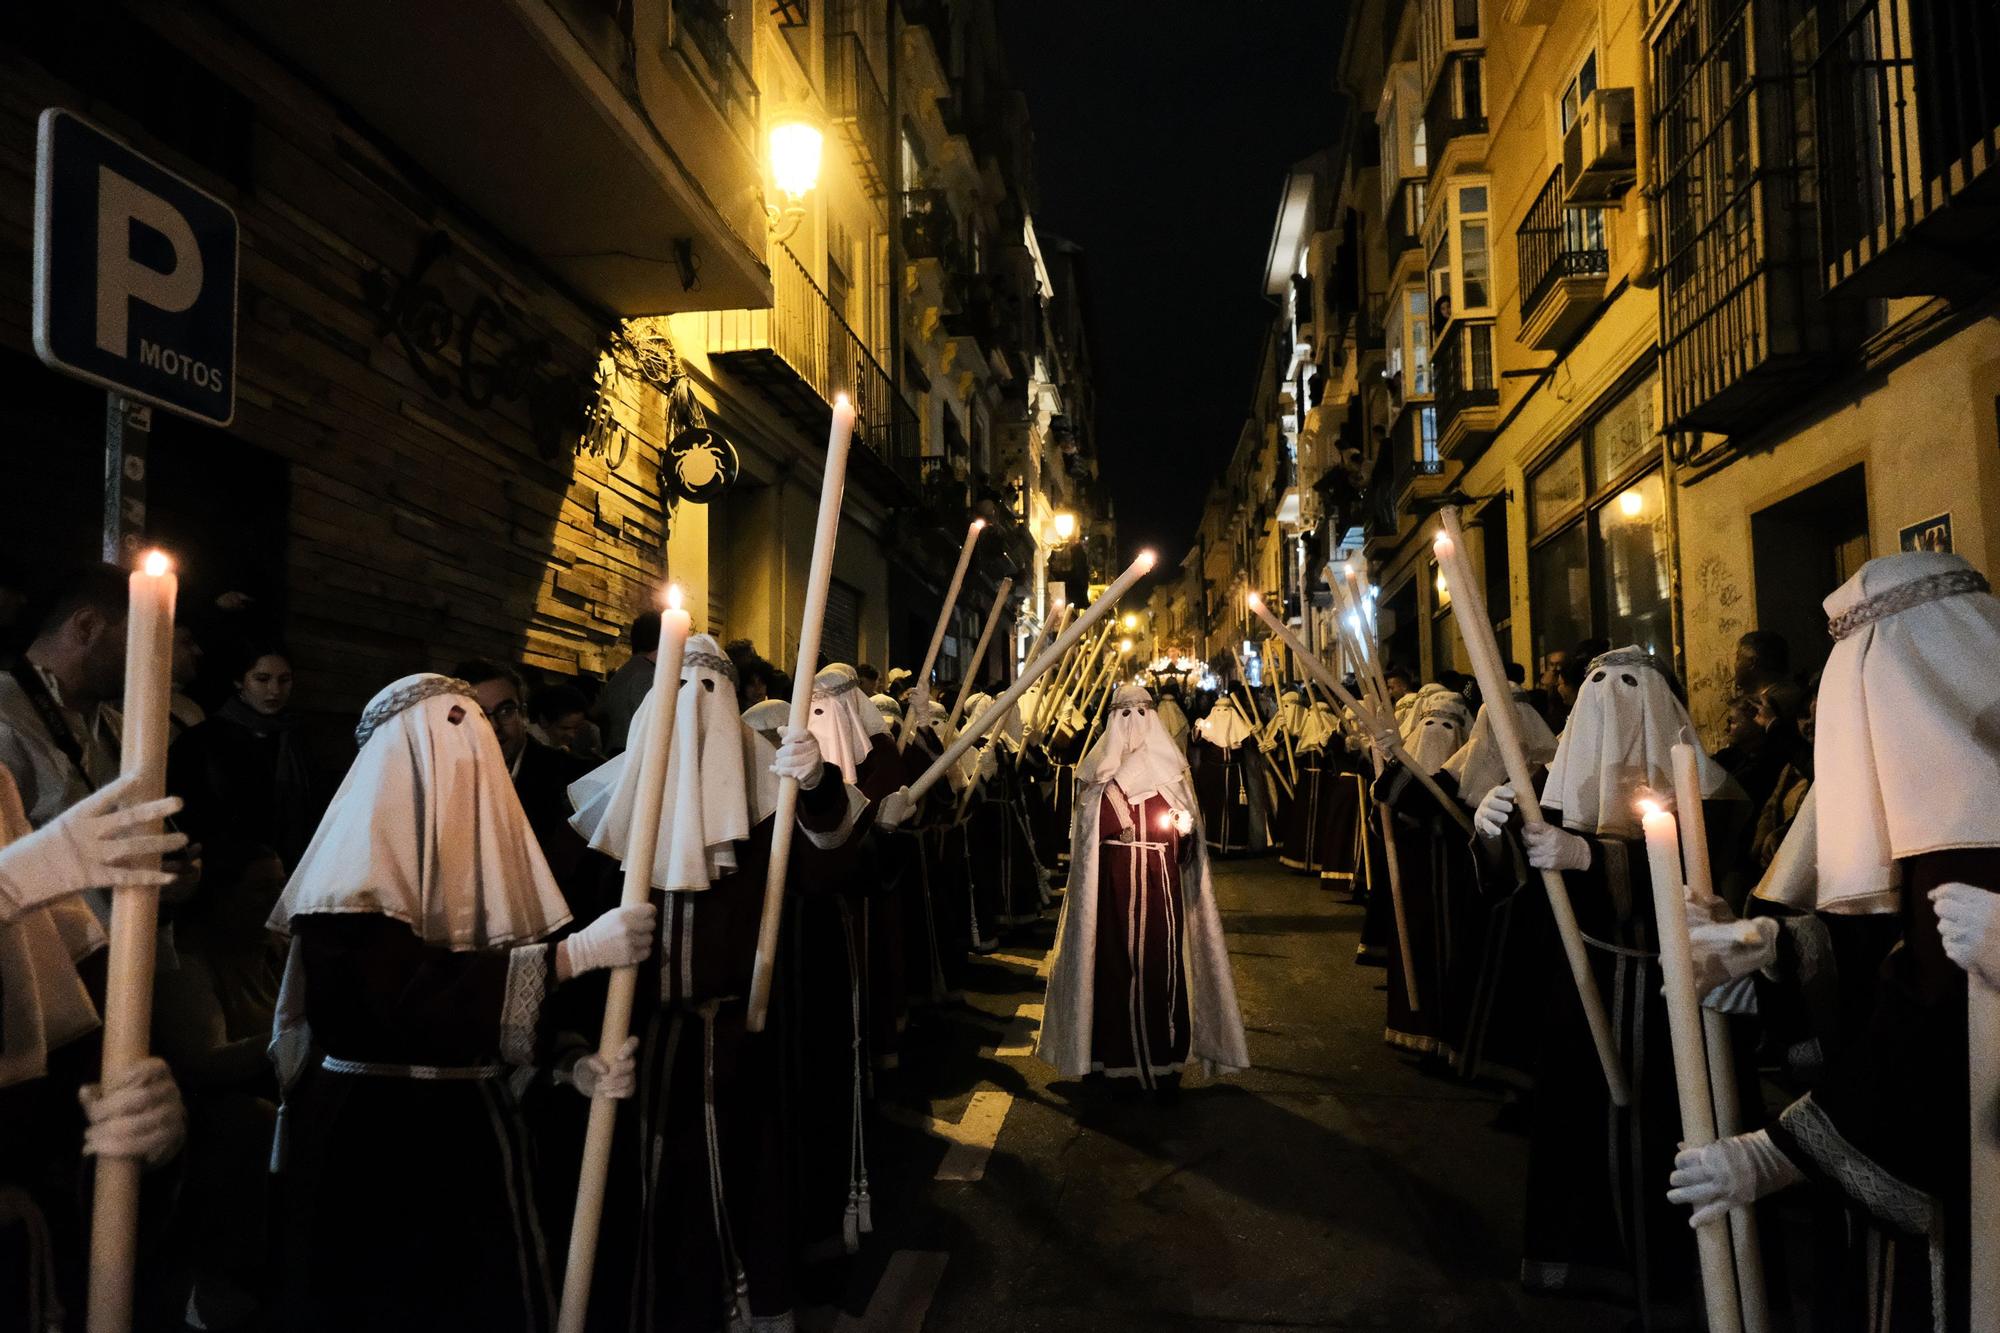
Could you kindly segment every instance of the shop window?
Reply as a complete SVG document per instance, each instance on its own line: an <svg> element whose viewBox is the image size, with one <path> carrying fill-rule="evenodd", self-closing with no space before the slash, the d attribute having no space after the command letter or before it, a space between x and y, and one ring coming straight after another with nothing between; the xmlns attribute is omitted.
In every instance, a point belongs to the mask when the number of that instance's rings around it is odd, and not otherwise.
<svg viewBox="0 0 2000 1333"><path fill-rule="evenodd" d="M1651 404L1656 378L1650 374L1616 397L1529 479L1530 577L1537 657L1589 637L1607 637L1616 645L1632 643L1663 655L1672 649L1672 625L1664 478L1656 465Z"/></svg>

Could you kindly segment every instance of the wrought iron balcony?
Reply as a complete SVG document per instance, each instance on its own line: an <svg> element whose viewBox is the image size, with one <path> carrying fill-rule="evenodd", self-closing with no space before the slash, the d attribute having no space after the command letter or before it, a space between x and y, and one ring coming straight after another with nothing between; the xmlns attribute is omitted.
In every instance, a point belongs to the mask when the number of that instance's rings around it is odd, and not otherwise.
<svg viewBox="0 0 2000 1333"><path fill-rule="evenodd" d="M730 34L730 7L726 0L672 0L671 43L724 114L734 132L748 143L754 141L759 123L759 91Z"/></svg>
<svg viewBox="0 0 2000 1333"><path fill-rule="evenodd" d="M2000 154L2000 83L1991 74L2000 60L2000 32L1990 0L1851 0L1843 5L1819 5L1819 48L1812 62L1821 243L1827 286L1852 283L1851 294L1880 296L1950 294L1989 278L1994 205L2000 189L1994 161Z"/></svg>
<svg viewBox="0 0 2000 1333"><path fill-rule="evenodd" d="M1483 57L1481 52L1461 49L1447 52L1424 112L1428 158L1434 170L1445 159L1447 146L1454 139L1486 134L1487 120L1483 94Z"/></svg>
<svg viewBox="0 0 2000 1333"><path fill-rule="evenodd" d="M1609 269L1605 219L1601 208L1565 206L1563 171L1559 166L1536 198L1517 233L1517 267L1521 291L1522 341L1542 349L1559 347L1578 329L1601 299Z"/></svg>
<svg viewBox="0 0 2000 1333"><path fill-rule="evenodd" d="M891 145L889 108L859 34L850 31L836 34L828 51L828 99L830 119L847 143L862 184L871 199L881 199L887 194Z"/></svg>
<svg viewBox="0 0 2000 1333"><path fill-rule="evenodd" d="M907 488L918 487L920 438L916 416L879 363L788 248L776 247L771 264L774 298L772 308L707 312L706 342L712 358L763 390L771 402L809 432L825 429L835 395L846 391L857 412L856 442Z"/></svg>
<svg viewBox="0 0 2000 1333"><path fill-rule="evenodd" d="M911 260L938 260L949 272L961 272L964 266L959 224L945 191L932 189L914 189L902 194L901 222L904 253Z"/></svg>
<svg viewBox="0 0 2000 1333"><path fill-rule="evenodd" d="M1441 457L1469 457L1489 439L1497 422L1497 370L1494 362L1493 321L1456 320L1432 349L1432 383L1435 406L1438 452Z"/></svg>
<svg viewBox="0 0 2000 1333"><path fill-rule="evenodd" d="M1830 355L1851 333L1852 312L1819 299L1817 216L1793 129L1798 95L1787 57L1791 38L1779 6L1759 0L1734 0L1720 5L1683 5L1671 11L1653 39L1658 212L1662 247L1660 281L1664 429L1730 434L1753 428L1829 372Z"/></svg>

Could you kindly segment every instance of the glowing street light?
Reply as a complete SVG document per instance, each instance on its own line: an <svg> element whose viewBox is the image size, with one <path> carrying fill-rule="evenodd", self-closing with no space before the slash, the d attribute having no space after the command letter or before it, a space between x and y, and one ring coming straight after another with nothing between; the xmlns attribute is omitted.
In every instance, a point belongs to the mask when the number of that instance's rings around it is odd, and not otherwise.
<svg viewBox="0 0 2000 1333"><path fill-rule="evenodd" d="M805 216L804 199L819 183L825 133L807 108L792 104L775 109L768 126L767 135L771 176L785 206L767 206L771 226L780 241L790 238Z"/></svg>
<svg viewBox="0 0 2000 1333"><path fill-rule="evenodd" d="M1066 543L1076 535L1078 525L1077 517L1071 510L1057 510L1053 516L1053 530L1057 544Z"/></svg>

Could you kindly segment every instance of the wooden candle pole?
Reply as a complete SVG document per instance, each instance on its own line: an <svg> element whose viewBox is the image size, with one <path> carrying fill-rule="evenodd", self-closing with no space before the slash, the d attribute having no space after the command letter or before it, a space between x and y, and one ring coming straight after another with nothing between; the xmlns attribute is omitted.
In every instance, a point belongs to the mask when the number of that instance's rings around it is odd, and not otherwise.
<svg viewBox="0 0 2000 1333"><path fill-rule="evenodd" d="M1066 623L1072 609L1066 604L1043 618L1022 660L1023 665L1034 661L1052 628ZM1048 690L1044 688L1037 696L1036 702L1026 711L1033 716L1023 716L1024 741L1038 728Z"/></svg>
<svg viewBox="0 0 2000 1333"><path fill-rule="evenodd" d="M1059 716L1070 678L1077 665L1094 647L1094 640L1088 644L1082 643L1064 654L1048 677L1035 702L1033 727L1031 732L1024 725L1024 739L1039 740L1050 728L1055 718ZM1032 663L1035 657L1031 653L1028 660ZM1058 630L1057 641L1063 636Z"/></svg>
<svg viewBox="0 0 2000 1333"><path fill-rule="evenodd" d="M1142 551L1127 569L1022 674L1019 679L961 733L908 789L911 800L920 800L972 746L994 728L1033 683L1053 667L1083 634L1114 609L1117 603L1134 584L1152 570L1156 559L1152 551Z"/></svg>
<svg viewBox="0 0 2000 1333"><path fill-rule="evenodd" d="M1112 627L1107 623L1088 645L1073 654L1073 660L1059 679L1052 708L1043 715L1037 738L1045 736L1059 726L1070 709L1078 690L1101 663L1101 656Z"/></svg>
<svg viewBox="0 0 2000 1333"><path fill-rule="evenodd" d="M151 550L130 575L121 742L121 776L137 779L130 798L135 804L160 799L165 793L173 629L178 580L165 554ZM153 887L120 887L112 890L102 1045L102 1085L148 1058L155 968L159 890ZM140 1158L100 1156L95 1170L87 1325L90 1333L124 1333L132 1327L140 1184L143 1163ZM159 833L157 822L143 832Z"/></svg>
<svg viewBox="0 0 2000 1333"><path fill-rule="evenodd" d="M1995 1108L2000 1105L2000 995L1975 973L1968 976L1968 1016L1971 1129L1970 1230L1971 1328L2000 1329L2000 1124L1996 1124Z"/></svg>
<svg viewBox="0 0 2000 1333"><path fill-rule="evenodd" d="M1229 648L1236 667L1240 692L1248 706L1250 719L1255 724L1260 737L1267 724L1249 686L1243 661L1233 642ZM1295 795L1295 786L1266 754L1265 760L1277 782L1283 787L1288 798ZM1278 716L1274 713L1270 721L1274 725ZM1292 776L1297 777L1294 769Z"/></svg>
<svg viewBox="0 0 2000 1333"><path fill-rule="evenodd" d="M837 395L827 448L814 549L805 596L788 726L794 733L808 729L812 692L842 506L844 479L856 414L846 394ZM772 841L746 1020L750 1032L762 1032L767 1019L782 920L784 895L797 808L799 787L796 778L782 777L776 795Z"/></svg>
<svg viewBox="0 0 2000 1333"><path fill-rule="evenodd" d="M1714 1108L1693 973L1681 875L1679 839L1674 816L1652 801L1641 802L1650 873L1681 1120L1681 1138L1685 1148L1701 1148L1715 1141ZM1695 1229L1709 1333L1740 1333L1742 1326L1730 1242L1729 1221L1720 1216Z"/></svg>
<svg viewBox="0 0 2000 1333"><path fill-rule="evenodd" d="M969 525L959 558L948 586L939 615L916 684L915 701L920 704L929 698L931 677L962 588L966 573L985 523L983 519L974 518ZM897 738L898 751L905 747L916 725L914 715L919 709L913 707L906 710ZM802 673L794 678L805 681L809 676ZM812 671L816 673L817 665L812 665Z"/></svg>
<svg viewBox="0 0 2000 1333"><path fill-rule="evenodd" d="M1520 812L1527 823L1546 823L1532 781L1513 700L1512 686L1503 669L1483 600L1465 557L1456 508L1446 506L1440 513L1443 530L1433 544L1451 592L1451 607L1473 662L1492 730ZM1630 1094L1603 999L1588 957L1561 871L1546 869L1539 872L1614 1105L1627 1106Z"/></svg>
<svg viewBox="0 0 2000 1333"><path fill-rule="evenodd" d="M1245 597L1250 607L1293 651L1340 705L1350 710L1368 733L1372 745L1378 733L1388 737L1389 758L1399 763L1431 794L1446 814L1451 817L1470 835L1473 831L1470 816L1436 783L1435 778L1412 759L1395 734L1393 722L1384 723L1380 714L1354 697L1324 663L1304 649L1297 637L1270 612L1256 593Z"/></svg>
<svg viewBox="0 0 2000 1333"><path fill-rule="evenodd" d="M681 671L692 618L682 607L679 588L668 589L652 688L656 714L644 751L626 760L638 765L631 823L623 860L621 906L640 906L650 900L672 739L675 731ZM588 1307L618 1102L598 1094L591 1101L559 1314L558 1333L582 1333ZM615 1058L629 1035L639 970L636 965L611 970L598 1053L607 1063Z"/></svg>
<svg viewBox="0 0 2000 1333"><path fill-rule="evenodd" d="M986 655L989 645L1004 611L1013 586L1013 578L1004 578L996 591L993 603L971 658L967 662L961 682L944 727L946 735L956 726L971 692L974 678Z"/></svg>
<svg viewBox="0 0 2000 1333"><path fill-rule="evenodd" d="M1688 897L1705 902L1716 898L1709 855L1697 753L1684 730L1682 742L1673 746L1670 752L1678 814L1678 829ZM1728 1223L1742 1323L1745 1333L1769 1333L1770 1322L1761 1248L1752 1204L1729 1210ZM1700 1009L1710 1090L1717 1137L1730 1137L1742 1131L1732 1037L1726 1015L1704 1007Z"/></svg>

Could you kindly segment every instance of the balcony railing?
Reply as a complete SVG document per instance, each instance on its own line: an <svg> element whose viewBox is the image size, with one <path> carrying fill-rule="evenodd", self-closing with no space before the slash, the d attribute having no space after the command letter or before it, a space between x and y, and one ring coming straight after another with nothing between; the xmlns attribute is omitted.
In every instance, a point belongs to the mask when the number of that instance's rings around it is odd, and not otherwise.
<svg viewBox="0 0 2000 1333"><path fill-rule="evenodd" d="M1390 204L1386 219L1386 233L1388 249L1392 258L1408 251L1421 249L1421 233L1425 204L1426 181L1421 178L1409 178L1401 182Z"/></svg>
<svg viewBox="0 0 2000 1333"><path fill-rule="evenodd" d="M951 207L946 192L932 189L907 190L902 196L901 221L904 252L910 260L936 259L948 270L955 273L963 270L962 249L958 219Z"/></svg>
<svg viewBox="0 0 2000 1333"><path fill-rule="evenodd" d="M730 29L730 7L726 0L673 0L671 38L672 46L679 53L723 113L733 132L747 144L754 144L760 120L759 90L735 45Z"/></svg>
<svg viewBox="0 0 2000 1333"><path fill-rule="evenodd" d="M1442 68L1424 113L1428 157L1434 168L1444 157L1446 145L1454 138L1484 134L1488 128L1483 96L1483 57L1478 51L1454 50L1445 55Z"/></svg>
<svg viewBox="0 0 2000 1333"><path fill-rule="evenodd" d="M1521 296L1520 307L1524 322L1560 280L1575 278L1601 278L1609 274L1603 211L1596 208L1566 206L1563 202L1563 172L1559 166L1535 200L1517 233L1517 256Z"/></svg>
<svg viewBox="0 0 2000 1333"><path fill-rule="evenodd" d="M1742 0L1674 8L1653 39L1654 86L1660 93L1653 119L1657 149L1662 371L1665 428L1731 434L1769 420L1774 410L1827 373L1827 354L1850 332L1851 314L1818 298L1816 214L1793 123L1800 92L1790 74L1782 7Z"/></svg>
<svg viewBox="0 0 2000 1333"><path fill-rule="evenodd" d="M1476 322L1461 320L1451 326L1432 352L1432 379L1438 437L1454 439L1454 425L1472 411L1497 406L1497 372L1494 363L1493 330L1492 321Z"/></svg>
<svg viewBox="0 0 2000 1333"><path fill-rule="evenodd" d="M1851 0L1841 5L1822 5L1821 42L1812 70L1817 123L1821 239L1828 286L1847 281L1872 264L1865 284L1872 294L1904 295L1941 293L1959 266L1939 263L1931 250L1886 256L1911 229L1924 228L1930 240L1989 249L1991 216L1967 215L1953 228L1947 207L1987 177L1988 190L2000 137L2000 82L1991 73L2000 61L2000 29L1990 0Z"/></svg>
<svg viewBox="0 0 2000 1333"><path fill-rule="evenodd" d="M915 414L871 353L788 248L778 246L771 264L774 299L772 308L708 312L706 334L711 356L765 389L773 402L809 431L825 427L835 395L846 391L857 413L856 439L909 488L918 486L920 438Z"/></svg>
<svg viewBox="0 0 2000 1333"><path fill-rule="evenodd" d="M835 35L828 53L828 97L830 118L848 144L858 173L870 199L882 199L887 193L890 141L890 116L886 99L869 60L861 36L851 31Z"/></svg>

